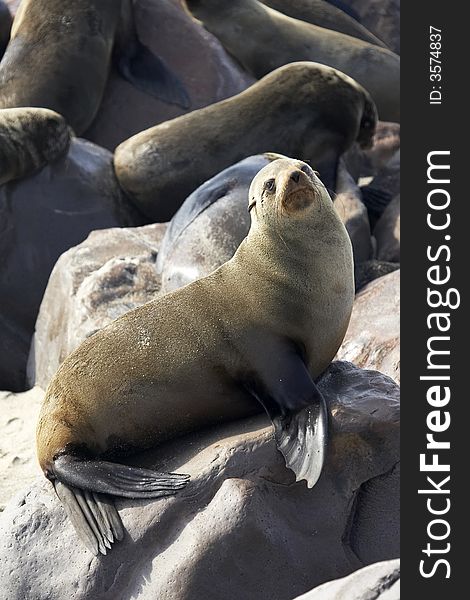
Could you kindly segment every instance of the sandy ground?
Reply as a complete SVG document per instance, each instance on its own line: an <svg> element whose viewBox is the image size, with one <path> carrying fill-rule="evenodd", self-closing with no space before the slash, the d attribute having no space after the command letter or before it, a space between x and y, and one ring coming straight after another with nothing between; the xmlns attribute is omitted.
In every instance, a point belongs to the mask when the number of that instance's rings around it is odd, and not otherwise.
<svg viewBox="0 0 470 600"><path fill-rule="evenodd" d="M28 391L17 394L5 391L0 391L0 509L1 512L10 499L27 486L41 473L35 455L35 431L38 414L44 393L41 388L36 387Z"/></svg>

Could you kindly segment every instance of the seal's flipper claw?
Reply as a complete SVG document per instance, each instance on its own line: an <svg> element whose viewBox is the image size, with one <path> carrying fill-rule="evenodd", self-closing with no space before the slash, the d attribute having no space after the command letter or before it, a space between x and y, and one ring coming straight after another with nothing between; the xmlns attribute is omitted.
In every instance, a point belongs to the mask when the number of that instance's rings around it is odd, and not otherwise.
<svg viewBox="0 0 470 600"><path fill-rule="evenodd" d="M273 421L276 446L283 455L286 462L286 466L294 472L297 481L306 480L308 488L312 488L318 480L321 474L324 462L327 442L327 413L324 401L307 407L295 413L289 414L284 417L275 417Z"/></svg>
<svg viewBox="0 0 470 600"><path fill-rule="evenodd" d="M96 496L65 484L56 480L54 486L57 495L64 507L67 514L71 521L78 536L87 548L96 556L100 553L106 555L107 549L111 548L112 540L109 539L109 521L120 522L120 518L116 508L109 500L106 505L107 518L97 516L103 514L98 505Z"/></svg>
<svg viewBox="0 0 470 600"><path fill-rule="evenodd" d="M190 100L187 91L179 79L159 57L154 54L144 45L136 40L131 53L127 51L119 57L118 64L119 71L124 78L131 83L138 89L161 100L169 104L174 104L184 109L190 109Z"/></svg>
<svg viewBox="0 0 470 600"><path fill-rule="evenodd" d="M65 454L55 459L51 470L56 479L71 486L84 490L128 498L156 498L175 494L186 486L189 480L189 475L170 473L161 473L148 469L137 467L133 467L107 461L82 459L76 456Z"/></svg>

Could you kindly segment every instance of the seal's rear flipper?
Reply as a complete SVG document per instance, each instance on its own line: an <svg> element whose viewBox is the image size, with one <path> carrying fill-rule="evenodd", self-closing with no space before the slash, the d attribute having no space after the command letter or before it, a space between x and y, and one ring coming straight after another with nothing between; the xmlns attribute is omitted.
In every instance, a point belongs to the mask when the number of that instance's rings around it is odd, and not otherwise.
<svg viewBox="0 0 470 600"><path fill-rule="evenodd" d="M85 545L95 556L99 553L106 555L107 551L116 540L122 540L124 535L122 523L118 511L111 500L100 494L74 488L56 480L54 486L57 495L64 507L79 537Z"/></svg>
<svg viewBox="0 0 470 600"><path fill-rule="evenodd" d="M296 481L306 480L308 488L312 488L320 477L324 461L327 435L327 416L326 407L324 401L319 404L309 406L295 413L282 417L274 417L273 422L275 439L277 447L284 457L286 464L296 475Z"/></svg>
<svg viewBox="0 0 470 600"><path fill-rule="evenodd" d="M189 475L170 473L161 473L148 469L129 466L101 460L84 459L64 453L53 461L51 471L54 477L63 483L85 490L117 496L131 498L156 498L175 494L186 486L189 479Z"/></svg>
<svg viewBox="0 0 470 600"><path fill-rule="evenodd" d="M185 88L179 79L165 64L160 58L155 55L145 46L137 40L134 41L132 51L127 48L125 53L119 56L118 65L119 71L124 78L131 83L138 89L155 97L164 102L177 105L185 109L190 108L190 100Z"/></svg>

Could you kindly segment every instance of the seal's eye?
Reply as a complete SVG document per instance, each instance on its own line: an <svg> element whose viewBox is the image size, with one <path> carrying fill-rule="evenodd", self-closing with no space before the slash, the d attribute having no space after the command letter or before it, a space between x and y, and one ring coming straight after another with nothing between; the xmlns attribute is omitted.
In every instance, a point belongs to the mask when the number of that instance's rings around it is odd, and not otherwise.
<svg viewBox="0 0 470 600"><path fill-rule="evenodd" d="M271 193L274 192L275 188L275 179L273 178L268 180L267 180L264 185L264 189L267 191Z"/></svg>

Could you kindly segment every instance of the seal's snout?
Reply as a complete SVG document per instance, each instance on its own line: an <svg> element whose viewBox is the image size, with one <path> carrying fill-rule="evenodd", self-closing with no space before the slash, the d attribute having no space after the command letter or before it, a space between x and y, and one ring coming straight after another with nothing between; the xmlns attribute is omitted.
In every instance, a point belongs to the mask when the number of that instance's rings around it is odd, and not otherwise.
<svg viewBox="0 0 470 600"><path fill-rule="evenodd" d="M300 179L301 172L300 170L296 170L291 173L290 178L294 183L298 183Z"/></svg>
<svg viewBox="0 0 470 600"><path fill-rule="evenodd" d="M314 201L314 192L311 179L302 169L296 167L286 172L283 181L283 188L284 192L282 196L282 205L285 211L289 213L297 212L306 208Z"/></svg>

